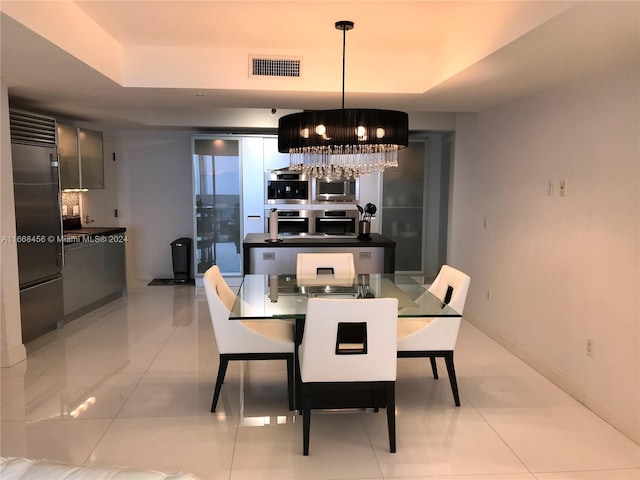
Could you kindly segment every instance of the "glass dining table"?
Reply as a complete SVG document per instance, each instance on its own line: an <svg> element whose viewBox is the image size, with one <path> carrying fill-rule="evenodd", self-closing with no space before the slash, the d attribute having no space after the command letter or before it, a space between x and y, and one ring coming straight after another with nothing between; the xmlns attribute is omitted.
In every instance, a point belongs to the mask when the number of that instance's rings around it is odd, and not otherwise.
<svg viewBox="0 0 640 480"><path fill-rule="evenodd" d="M365 300L369 298L398 298L398 317L460 317L461 315L407 275L397 274L363 274L342 276L330 274L306 275L301 276L287 275L248 274L244 276L229 319L245 320L254 319L288 319L303 320L306 314L307 300L313 297L336 298L355 298Z"/></svg>
<svg viewBox="0 0 640 480"><path fill-rule="evenodd" d="M398 298L398 319L405 317L460 317L461 315L407 275L395 274L363 274L343 276L329 274L307 275L300 276L288 275L246 274L241 284L229 320L292 320L296 347L294 356L296 366L295 383L295 409L300 405L299 392L300 378L297 370L298 360L298 347L302 340L308 299L313 297L336 298L356 298L365 301L370 298ZM371 396L369 391L352 393L348 401L350 406L357 408L381 408L385 406L377 396ZM327 398L314 399L314 408L334 408L332 400ZM339 401L344 404L344 398Z"/></svg>

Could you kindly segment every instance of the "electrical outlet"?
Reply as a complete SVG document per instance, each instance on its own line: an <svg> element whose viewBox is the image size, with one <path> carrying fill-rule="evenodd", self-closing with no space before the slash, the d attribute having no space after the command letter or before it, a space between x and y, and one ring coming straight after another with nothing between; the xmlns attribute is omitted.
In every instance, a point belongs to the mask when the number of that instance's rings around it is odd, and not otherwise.
<svg viewBox="0 0 640 480"><path fill-rule="evenodd" d="M567 196L567 181L565 180L561 180L560 183L560 196L565 197Z"/></svg>
<svg viewBox="0 0 640 480"><path fill-rule="evenodd" d="M594 356L593 341L592 339L588 338L586 340L586 353L588 356L592 357Z"/></svg>

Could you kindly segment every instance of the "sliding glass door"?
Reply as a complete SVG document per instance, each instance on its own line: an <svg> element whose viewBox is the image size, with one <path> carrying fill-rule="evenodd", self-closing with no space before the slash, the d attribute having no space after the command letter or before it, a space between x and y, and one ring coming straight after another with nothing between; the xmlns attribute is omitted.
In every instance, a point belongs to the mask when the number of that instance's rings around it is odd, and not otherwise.
<svg viewBox="0 0 640 480"><path fill-rule="evenodd" d="M240 207L241 198L240 157L240 139L204 137L202 138L194 137L192 155L194 182L195 254L196 274L202 274L212 265L217 265L224 274L241 275L241 248Z"/></svg>

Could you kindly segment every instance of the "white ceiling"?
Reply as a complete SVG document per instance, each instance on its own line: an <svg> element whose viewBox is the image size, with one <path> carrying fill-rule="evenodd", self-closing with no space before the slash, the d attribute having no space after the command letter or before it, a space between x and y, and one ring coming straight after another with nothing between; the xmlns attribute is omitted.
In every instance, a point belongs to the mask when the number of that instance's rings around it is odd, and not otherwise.
<svg viewBox="0 0 640 480"><path fill-rule="evenodd" d="M239 116L277 108L280 114L289 110L339 108L341 99L342 33L333 27L337 20L353 20L356 27L346 35L346 107L385 108L415 112L450 112L479 111L569 81L614 64L638 59L640 52L640 2L470 1L237 1L51 1L1 1L1 74L13 100L31 108L114 126L168 126L177 127L240 126ZM302 78L249 78L249 55L296 57L302 58ZM220 126L220 118L226 118L229 124Z"/></svg>

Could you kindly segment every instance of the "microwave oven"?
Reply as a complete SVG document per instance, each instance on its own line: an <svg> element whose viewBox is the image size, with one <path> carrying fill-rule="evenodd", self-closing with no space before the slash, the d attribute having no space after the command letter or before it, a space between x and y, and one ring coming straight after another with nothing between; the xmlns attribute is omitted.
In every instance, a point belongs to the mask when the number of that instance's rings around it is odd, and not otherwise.
<svg viewBox="0 0 640 480"><path fill-rule="evenodd" d="M329 177L321 177L315 179L313 193L314 202L349 202L354 203L358 201L359 197L359 180L356 178L344 178L336 179Z"/></svg>

